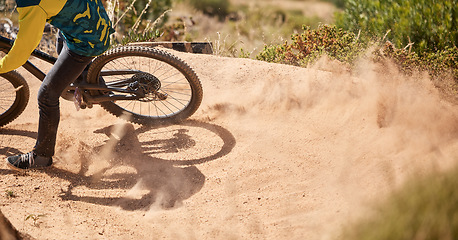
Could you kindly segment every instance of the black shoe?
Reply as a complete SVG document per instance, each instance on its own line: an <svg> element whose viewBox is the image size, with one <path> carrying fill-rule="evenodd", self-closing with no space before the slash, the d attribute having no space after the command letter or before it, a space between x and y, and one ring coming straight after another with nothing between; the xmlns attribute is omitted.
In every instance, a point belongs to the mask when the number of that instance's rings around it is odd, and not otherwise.
<svg viewBox="0 0 458 240"><path fill-rule="evenodd" d="M18 171L23 171L29 169L39 169L51 166L52 164L52 159L51 157L47 157L39 156L35 153L32 150L31 152L14 156L11 156L7 158L7 165L11 168Z"/></svg>

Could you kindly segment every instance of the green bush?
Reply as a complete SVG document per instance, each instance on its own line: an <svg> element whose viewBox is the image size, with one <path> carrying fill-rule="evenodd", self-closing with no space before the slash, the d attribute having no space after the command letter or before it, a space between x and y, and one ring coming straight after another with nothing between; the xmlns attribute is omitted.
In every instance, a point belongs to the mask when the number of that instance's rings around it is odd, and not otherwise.
<svg viewBox="0 0 458 240"><path fill-rule="evenodd" d="M458 47L444 47L446 49L435 52L429 52L418 54L416 52L410 51L404 48L399 49L389 42L385 42L385 44L375 50L373 56L375 61L382 61L385 59L391 59L404 73L409 74L413 71L426 71L435 79L439 79L448 78L450 75L457 83L458 79ZM458 87L456 83L455 86L451 86L454 88Z"/></svg>
<svg viewBox="0 0 458 240"><path fill-rule="evenodd" d="M368 37L376 36L381 38L388 32L387 39L394 43L398 48L413 43L413 50L417 52L431 52L455 46L458 39L458 17L457 0L409 0L411 1L399 0L382 1L378 0L347 0L345 3L345 10L336 16L336 24L341 28L355 32L362 31Z"/></svg>
<svg viewBox="0 0 458 240"><path fill-rule="evenodd" d="M458 47L446 47L442 50L434 52L426 52L418 54L409 48L398 48L389 41L383 43L377 42L360 41L355 34L343 30L334 26L326 25L322 25L318 28L313 30L309 26L304 26L303 33L292 35L292 43L285 42L283 45L275 45L265 46L263 50L256 56L256 59L269 62L287 64L306 67L310 63L317 59L324 54L331 58L342 62L351 66L356 59L363 53L368 52L368 46L373 46L369 55L373 61L378 62L392 61L398 66L400 70L406 74L410 74L415 71L427 71L433 79L441 81L451 76L455 80L455 84L446 86L451 89L442 89L448 92L453 92L458 90Z"/></svg>
<svg viewBox="0 0 458 240"><path fill-rule="evenodd" d="M412 179L390 197L377 208L374 214L360 221L356 225L348 226L340 239L381 240L401 240L422 239L426 240L445 239L458 239L458 190L458 168L444 173L440 173L432 174L426 177Z"/></svg>
<svg viewBox="0 0 458 240"><path fill-rule="evenodd" d="M289 64L299 66L305 66L312 61L325 54L332 59L350 63L356 59L364 48L363 44L359 42L355 34L338 29L336 26L326 25L320 25L319 28L313 30L308 26L303 25L303 33L299 34L299 33L292 35L292 43L286 42L282 45L265 46L263 50L256 57L256 59L269 62Z"/></svg>
<svg viewBox="0 0 458 240"><path fill-rule="evenodd" d="M422 64L435 76L439 76L447 71L451 71L455 79L458 80L458 47L447 47L443 50L436 52L432 52L426 55L422 59Z"/></svg>

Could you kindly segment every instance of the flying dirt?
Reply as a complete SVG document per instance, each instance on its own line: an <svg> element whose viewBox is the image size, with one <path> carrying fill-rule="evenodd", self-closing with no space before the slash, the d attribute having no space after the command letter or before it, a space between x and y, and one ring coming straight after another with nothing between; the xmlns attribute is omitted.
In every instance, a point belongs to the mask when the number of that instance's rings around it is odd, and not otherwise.
<svg viewBox="0 0 458 240"><path fill-rule="evenodd" d="M376 202L386 197L409 177L423 175L431 171L442 171L453 167L458 153L458 118L456 106L444 99L425 73L405 75L389 65L380 66L364 60L352 72L340 64L324 58L314 65L307 68L268 63L252 60L173 52L192 66L200 77L204 90L202 107L188 120L178 125L149 128L119 120L99 107L77 111L72 102L61 100L61 120L54 168L18 174L3 164L0 168L2 192L9 192L9 196L0 197L2 212L19 231L37 239L258 239L337 239L342 228L371 210ZM28 151L34 146L38 121L36 93L40 83L21 70L31 86L31 103L19 118L0 130L0 158Z"/></svg>

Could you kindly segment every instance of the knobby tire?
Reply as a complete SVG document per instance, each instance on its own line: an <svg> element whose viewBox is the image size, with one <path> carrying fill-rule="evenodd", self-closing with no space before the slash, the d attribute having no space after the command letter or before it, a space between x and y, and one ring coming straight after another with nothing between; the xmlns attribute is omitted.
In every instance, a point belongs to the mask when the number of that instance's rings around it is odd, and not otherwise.
<svg viewBox="0 0 458 240"><path fill-rule="evenodd" d="M11 72L0 74L0 127L5 125L11 122L19 116L23 112L27 105L29 98L30 91L27 83L23 77L16 71L11 71Z"/></svg>
<svg viewBox="0 0 458 240"><path fill-rule="evenodd" d="M154 101L149 98L132 100L103 102L100 104L105 110L114 115L134 123L145 125L150 125L171 124L179 122L189 117L196 112L200 105L203 97L203 93L201 83L198 77L192 68L182 60L168 52L157 48L144 47L140 46L124 46L115 48L96 58L89 68L87 78L89 83L104 84L110 85L106 77L101 77L101 71L119 71L127 69L138 70L149 73L153 78L157 78L162 86L161 90L169 96L167 101L158 100ZM167 86L174 84L190 89L181 90L173 89L167 89ZM146 62L145 64L137 65L137 59L141 59ZM99 91L92 90L91 95L104 94ZM168 80L172 78L176 78L179 80ZM186 99L181 101L181 96ZM141 106L146 106L142 110Z"/></svg>

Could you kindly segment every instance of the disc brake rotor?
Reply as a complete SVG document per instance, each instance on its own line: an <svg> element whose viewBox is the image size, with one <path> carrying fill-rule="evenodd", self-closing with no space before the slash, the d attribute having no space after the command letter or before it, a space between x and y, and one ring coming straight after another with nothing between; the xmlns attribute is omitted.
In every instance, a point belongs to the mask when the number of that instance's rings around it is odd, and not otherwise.
<svg viewBox="0 0 458 240"><path fill-rule="evenodd" d="M142 73L144 72L135 74L131 79L131 82L128 87L129 89L134 90L140 95L144 97L138 100L148 102L146 101L164 100L167 98L167 94L159 92L161 87L161 83L159 79L153 75L148 73Z"/></svg>

